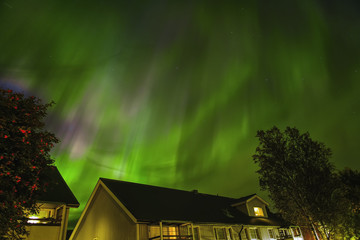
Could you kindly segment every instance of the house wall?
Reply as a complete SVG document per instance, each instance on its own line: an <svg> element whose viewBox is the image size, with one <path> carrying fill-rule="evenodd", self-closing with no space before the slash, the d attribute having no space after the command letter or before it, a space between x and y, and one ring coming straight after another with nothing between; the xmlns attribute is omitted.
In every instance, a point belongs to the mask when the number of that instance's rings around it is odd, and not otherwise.
<svg viewBox="0 0 360 240"><path fill-rule="evenodd" d="M279 235L278 227L274 226L250 226L248 225L243 227L242 234L242 239L245 240L276 240ZM235 240L239 240L238 234L242 227L242 225L236 225L202 224L194 224L194 227L199 227L201 240L216 240L216 236L214 228L226 228L227 239L230 239L230 232L233 234L231 239ZM140 240L147 240L151 237L160 235L159 226L152 226L152 235L146 235L147 227L145 224L142 227L140 224ZM250 229L255 229L259 237L258 239L254 238L251 238ZM273 233L273 238L271 238L268 229L271 229ZM293 238L295 240L303 240L303 237ZM292 232L288 228L287 231Z"/></svg>
<svg viewBox="0 0 360 240"><path fill-rule="evenodd" d="M30 233L28 237L25 238L28 240L58 240L60 236L60 234L61 226L49 226L33 225L35 226L30 226L29 229Z"/></svg>
<svg viewBox="0 0 360 240"><path fill-rule="evenodd" d="M80 224L70 239L79 240L136 240L136 225L121 208L106 191L101 185L99 187Z"/></svg>
<svg viewBox="0 0 360 240"><path fill-rule="evenodd" d="M149 234L148 225L146 224L138 224L139 228L139 240L148 240L149 238Z"/></svg>
<svg viewBox="0 0 360 240"><path fill-rule="evenodd" d="M261 240L275 240L277 235L278 237L279 235L277 228L279 227L255 226L244 226L242 237L244 239L254 239L256 238L251 238L250 231L250 229L256 229L258 233ZM200 228L201 240L215 240L216 238L214 230L214 227L221 228L223 227L227 229L227 234L229 234L229 229L232 229L232 235L235 240L239 239L238 234L241 228L241 225L237 226L221 225L199 225ZM272 229L273 230L274 238L270 238L269 234L268 229ZM302 240L302 238L298 238L298 240Z"/></svg>

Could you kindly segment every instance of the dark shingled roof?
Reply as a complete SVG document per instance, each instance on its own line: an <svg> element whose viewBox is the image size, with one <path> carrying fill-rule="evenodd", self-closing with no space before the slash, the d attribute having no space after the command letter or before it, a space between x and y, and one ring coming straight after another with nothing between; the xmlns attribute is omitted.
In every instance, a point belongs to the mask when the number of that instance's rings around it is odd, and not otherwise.
<svg viewBox="0 0 360 240"><path fill-rule="evenodd" d="M134 216L137 220L152 222L163 220L185 221L200 223L218 223L241 224L258 225L283 226L283 221L269 212L269 218L255 217L251 217L241 212L230 205L239 202L239 199L199 193L195 191L186 191L148 185L134 183L122 181L100 178L100 179L118 199Z"/></svg>
<svg viewBox="0 0 360 240"><path fill-rule="evenodd" d="M238 202L241 203L239 202L244 202L256 195L257 194L253 194L243 197L237 199L237 203Z"/></svg>
<svg viewBox="0 0 360 240"><path fill-rule="evenodd" d="M49 185L48 189L37 198L39 202L54 203L64 203L69 206L72 207L78 207L79 203L74 195L68 186L65 181L56 167L51 167L46 170L46 171L44 175L49 179Z"/></svg>

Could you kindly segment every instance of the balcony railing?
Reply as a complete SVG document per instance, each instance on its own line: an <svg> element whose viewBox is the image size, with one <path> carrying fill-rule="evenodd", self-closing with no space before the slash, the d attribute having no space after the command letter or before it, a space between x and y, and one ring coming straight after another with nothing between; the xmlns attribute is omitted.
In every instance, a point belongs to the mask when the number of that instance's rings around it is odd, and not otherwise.
<svg viewBox="0 0 360 240"><path fill-rule="evenodd" d="M282 236L278 236L277 239L280 240L285 240L294 239L292 235L280 235Z"/></svg>
<svg viewBox="0 0 360 240"><path fill-rule="evenodd" d="M193 239L191 235L163 235L163 240L191 240ZM156 236L148 239L151 240L157 240L162 238L160 236Z"/></svg>
<svg viewBox="0 0 360 240"><path fill-rule="evenodd" d="M47 218L29 218L27 222L28 225L45 225L56 226L61 225L61 219Z"/></svg>

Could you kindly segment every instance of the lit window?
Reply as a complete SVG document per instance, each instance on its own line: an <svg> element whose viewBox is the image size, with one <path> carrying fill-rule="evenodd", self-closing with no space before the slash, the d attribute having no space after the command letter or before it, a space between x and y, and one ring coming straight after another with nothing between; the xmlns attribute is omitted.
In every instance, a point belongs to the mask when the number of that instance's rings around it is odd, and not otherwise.
<svg viewBox="0 0 360 240"><path fill-rule="evenodd" d="M148 231L149 229L149 238L161 237L160 236L160 227L158 226L149 226Z"/></svg>
<svg viewBox="0 0 360 240"><path fill-rule="evenodd" d="M261 207L254 207L254 212L255 216L264 216L264 215L263 211Z"/></svg>
<svg viewBox="0 0 360 240"><path fill-rule="evenodd" d="M165 226L164 228L163 226L163 230L164 236L165 236L169 239L177 239L177 237L176 237L178 234L177 227L169 226Z"/></svg>

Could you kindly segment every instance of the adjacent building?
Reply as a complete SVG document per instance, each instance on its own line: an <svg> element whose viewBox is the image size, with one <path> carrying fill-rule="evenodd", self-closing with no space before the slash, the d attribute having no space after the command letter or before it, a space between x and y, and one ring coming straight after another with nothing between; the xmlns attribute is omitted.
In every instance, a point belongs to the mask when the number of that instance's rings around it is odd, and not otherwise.
<svg viewBox="0 0 360 240"><path fill-rule="evenodd" d="M78 208L79 203L56 167L54 167L49 169L46 175L48 176L50 185L49 184L48 190L39 197L37 203L40 207L40 211L39 214L29 216L28 225L29 236L25 237L25 239L32 240L65 240L66 236L69 212L70 208Z"/></svg>
<svg viewBox="0 0 360 240"><path fill-rule="evenodd" d="M199 240L276 239L293 239L298 240L303 239L300 229L295 226L291 226L268 210L268 203L255 194L238 199L200 193L196 191L185 191L122 181L100 178L69 240L161 240L180 239L185 240L189 239Z"/></svg>

